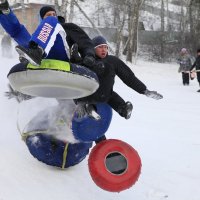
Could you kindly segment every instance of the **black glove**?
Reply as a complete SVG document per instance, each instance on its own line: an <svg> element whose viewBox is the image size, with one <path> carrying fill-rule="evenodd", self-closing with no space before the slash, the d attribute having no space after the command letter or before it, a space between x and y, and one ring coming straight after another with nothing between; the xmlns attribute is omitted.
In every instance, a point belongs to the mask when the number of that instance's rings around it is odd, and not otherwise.
<svg viewBox="0 0 200 200"><path fill-rule="evenodd" d="M163 98L163 96L155 91L149 91L147 88L144 93L144 95L146 95L148 97L158 100Z"/></svg>
<svg viewBox="0 0 200 200"><path fill-rule="evenodd" d="M77 64L80 64L82 61L82 59L80 55L79 56L78 48L78 44L75 43L75 45L74 43L70 50L70 62Z"/></svg>
<svg viewBox="0 0 200 200"><path fill-rule="evenodd" d="M1 15L2 13L5 14L9 14L10 10L9 9L9 5L7 0L1 0L0 3L0 7Z"/></svg>
<svg viewBox="0 0 200 200"><path fill-rule="evenodd" d="M103 62L99 61L98 60L95 64L93 71L99 76L100 75L104 74L105 70L105 66Z"/></svg>
<svg viewBox="0 0 200 200"><path fill-rule="evenodd" d="M96 73L98 76L103 74L105 70L105 67L102 61L96 61L94 57L92 56L85 56L83 60L83 64Z"/></svg>
<svg viewBox="0 0 200 200"><path fill-rule="evenodd" d="M83 64L87 67L91 69L93 69L96 62L95 58L92 56L86 55L88 56L85 56L83 60Z"/></svg>

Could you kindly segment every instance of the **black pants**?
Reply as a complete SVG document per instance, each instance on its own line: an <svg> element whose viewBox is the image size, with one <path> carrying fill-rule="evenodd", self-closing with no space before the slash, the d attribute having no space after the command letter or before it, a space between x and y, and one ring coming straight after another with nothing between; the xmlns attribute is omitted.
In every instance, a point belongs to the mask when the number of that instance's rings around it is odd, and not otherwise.
<svg viewBox="0 0 200 200"><path fill-rule="evenodd" d="M123 116L122 111L123 108L125 104L125 102L116 92L112 91L111 94L104 95L105 97L103 98L99 97L99 96L98 92L95 93L89 96L77 99L74 100L74 101L77 105L78 103L81 104L89 103L90 104L103 103L107 103L117 112L122 116Z"/></svg>
<svg viewBox="0 0 200 200"><path fill-rule="evenodd" d="M189 73L182 72L182 75L183 85L189 85Z"/></svg>
<svg viewBox="0 0 200 200"><path fill-rule="evenodd" d="M197 72L197 80L199 84L200 87L200 72Z"/></svg>
<svg viewBox="0 0 200 200"><path fill-rule="evenodd" d="M121 110L121 107L124 106L125 102L117 93L113 91L111 96L108 102L108 103L114 110L120 114L119 110Z"/></svg>

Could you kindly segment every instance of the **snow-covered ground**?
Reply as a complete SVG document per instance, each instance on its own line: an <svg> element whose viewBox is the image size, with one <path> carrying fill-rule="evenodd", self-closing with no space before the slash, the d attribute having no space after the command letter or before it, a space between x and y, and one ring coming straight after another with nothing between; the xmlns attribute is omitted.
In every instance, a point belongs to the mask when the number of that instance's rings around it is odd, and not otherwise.
<svg viewBox="0 0 200 200"><path fill-rule="evenodd" d="M1 62L0 89L0 107L1 119L0 148L0 200L41 200L45 199L52 200L59 199L78 200L82 199L99 200L159 200L163 199L176 200L200 200L200 193L199 189L200 179L200 162L199 158L200 146L200 133L199 129L200 113L200 93L197 93L198 85L194 79L188 87L181 84L181 75L177 73L178 66L171 64L166 64L150 63L139 61L136 66L131 66L137 76L147 85L150 90L156 90L164 95L164 99L157 101L138 94L127 87L118 79L116 79L115 90L127 101L131 101L134 106L133 113L131 119L127 120L120 117L115 113L110 127L106 135L109 138L117 138L129 143L137 150L142 160L142 173L137 183L131 188L120 193L111 193L98 188L93 182L88 172L87 159L76 166L63 171L46 165L38 161L30 155L27 148L21 139L16 126L18 104L13 100L8 100L4 97L4 93L7 89L7 74L10 68L17 62L17 58L10 59L4 58L0 58Z"/></svg>

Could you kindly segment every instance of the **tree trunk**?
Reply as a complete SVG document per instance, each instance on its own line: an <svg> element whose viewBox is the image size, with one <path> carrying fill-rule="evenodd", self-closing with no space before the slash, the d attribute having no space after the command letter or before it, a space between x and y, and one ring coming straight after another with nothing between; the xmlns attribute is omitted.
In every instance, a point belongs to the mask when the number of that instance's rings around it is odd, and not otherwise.
<svg viewBox="0 0 200 200"><path fill-rule="evenodd" d="M122 21L120 25L121 26L118 26L117 36L116 39L117 37L116 42L116 47L115 56L119 57L120 55L120 51L122 39L123 36L122 33L124 27L126 15L125 14L125 10L123 13Z"/></svg>
<svg viewBox="0 0 200 200"><path fill-rule="evenodd" d="M128 27L129 37L128 35L129 41L127 45L127 49L126 60L132 62L133 53L136 59L137 51L138 34L139 18L139 14L140 8L143 2L142 0L132 0L129 7L128 16L129 16L128 21Z"/></svg>
<svg viewBox="0 0 200 200"><path fill-rule="evenodd" d="M82 8L81 8L76 0L74 0L74 4L78 7L80 11L84 16L90 23L94 29L98 32L99 35L103 35L101 32L95 25L92 21L87 15ZM114 54L114 50L110 47L110 51L113 55Z"/></svg>
<svg viewBox="0 0 200 200"><path fill-rule="evenodd" d="M164 14L164 10L165 12L164 5L164 0L161 0L161 41L160 45L161 51L161 62L164 62L164 50L165 36L165 29Z"/></svg>
<svg viewBox="0 0 200 200"><path fill-rule="evenodd" d="M70 5L70 9L69 18L68 22L72 22L73 21L74 13L74 0L71 0Z"/></svg>
<svg viewBox="0 0 200 200"><path fill-rule="evenodd" d="M61 0L61 5L60 3L59 5L60 1L59 0L55 0L55 7L57 11L57 14L63 16L67 21L66 17L67 19L67 12L68 0Z"/></svg>
<svg viewBox="0 0 200 200"><path fill-rule="evenodd" d="M25 19L27 19L26 15L26 11L25 7L24 0L20 0L20 2L22 9L22 18L23 20L22 25L23 23L26 28L27 25L27 20Z"/></svg>

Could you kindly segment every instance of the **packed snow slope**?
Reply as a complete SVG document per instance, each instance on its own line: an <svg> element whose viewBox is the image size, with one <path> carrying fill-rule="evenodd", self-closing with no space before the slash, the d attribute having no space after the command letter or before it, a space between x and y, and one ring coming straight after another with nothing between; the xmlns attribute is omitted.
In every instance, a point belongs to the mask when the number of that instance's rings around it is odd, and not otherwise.
<svg viewBox="0 0 200 200"><path fill-rule="evenodd" d="M41 200L45 199L52 200L60 199L65 200L80 200L84 199L97 200L159 200L163 199L174 200L200 200L200 193L199 189L200 179L200 161L199 157L200 147L200 133L199 129L200 113L200 93L195 92L199 89L196 80L191 81L190 86L183 86L181 82L181 75L177 73L178 66L175 64L165 64L151 63L140 61L135 65L130 66L138 77L147 85L150 90L155 90L163 94L164 99L158 101L146 97L137 93L126 86L117 78L116 81L115 90L127 101L131 101L134 107L131 119L127 120L120 117L114 112L113 118L110 128L106 134L108 138L113 138L120 139L132 145L138 152L142 160L142 171L138 181L133 187L125 191L118 193L111 193L98 188L93 182L88 171L87 158L77 166L62 170L48 166L38 161L30 155L25 144L21 139L16 126L18 108L18 104L14 99L10 100L5 98L4 93L7 89L7 74L12 66L18 62L17 58L0 58L1 62L0 87L0 111L1 115L0 150L0 200Z"/></svg>

